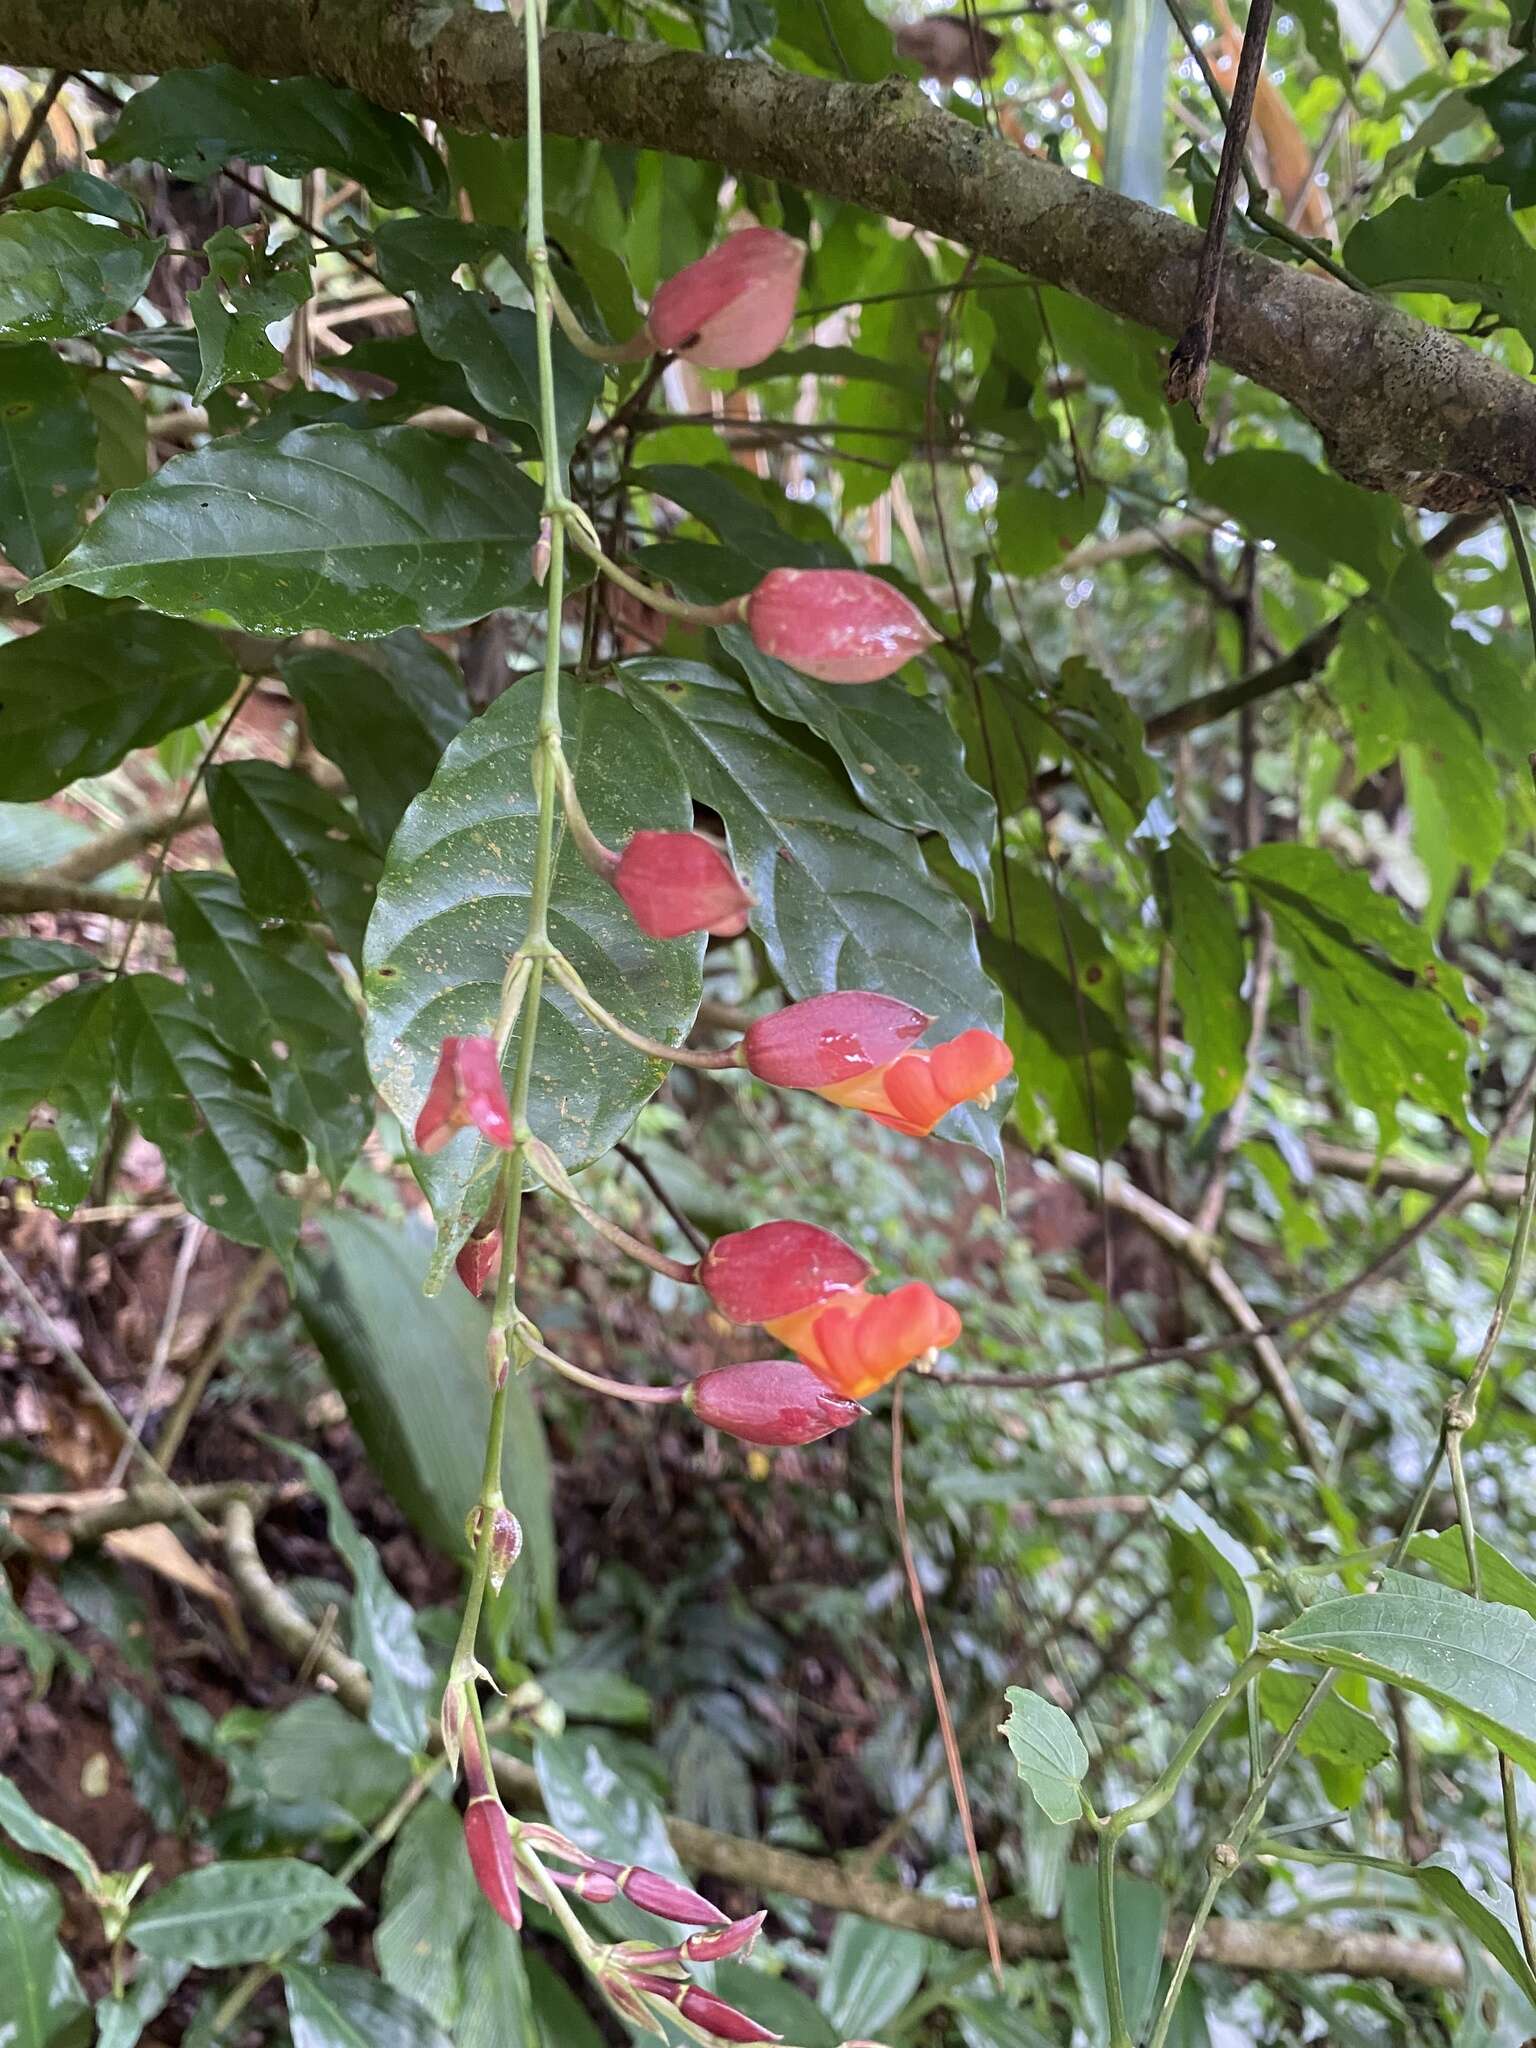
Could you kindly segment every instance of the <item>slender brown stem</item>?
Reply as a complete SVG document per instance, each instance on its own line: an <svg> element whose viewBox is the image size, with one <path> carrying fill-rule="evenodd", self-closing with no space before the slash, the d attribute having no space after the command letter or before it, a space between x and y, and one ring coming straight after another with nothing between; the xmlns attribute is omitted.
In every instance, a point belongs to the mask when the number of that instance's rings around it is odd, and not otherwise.
<svg viewBox="0 0 1536 2048"><path fill-rule="evenodd" d="M56 70L50 77L35 102L10 154L0 181L0 201L10 197L20 188L26 161L43 130L54 105L70 73L64 70Z"/></svg>

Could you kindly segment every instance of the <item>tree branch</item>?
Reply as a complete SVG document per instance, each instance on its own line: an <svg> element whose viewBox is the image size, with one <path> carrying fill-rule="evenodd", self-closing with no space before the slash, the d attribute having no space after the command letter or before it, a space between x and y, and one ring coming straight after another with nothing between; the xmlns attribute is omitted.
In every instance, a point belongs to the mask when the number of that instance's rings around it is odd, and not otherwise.
<svg viewBox="0 0 1536 2048"><path fill-rule="evenodd" d="M109 890L74 885L40 878L0 883L0 916L21 916L33 914L90 914L121 920L147 923L164 924L165 915L157 900L140 903L138 899Z"/></svg>
<svg viewBox="0 0 1536 2048"><path fill-rule="evenodd" d="M1188 224L1090 183L938 109L903 79L868 87L807 77L768 66L602 35L559 33L544 43L544 121L552 133L689 156L801 186L931 230L1172 337L1184 328L1204 238ZM1226 257L1216 321L1215 358L1285 399L1318 428L1336 468L1357 482L1442 511L1491 506L1499 496L1536 503L1536 388L1453 336L1323 277L1235 249ZM460 9L428 43L419 45L420 10L399 0L0 0L0 62L137 74L222 61L268 76L308 72L358 89L380 103L471 129L519 133L525 113L520 29L491 13Z"/></svg>

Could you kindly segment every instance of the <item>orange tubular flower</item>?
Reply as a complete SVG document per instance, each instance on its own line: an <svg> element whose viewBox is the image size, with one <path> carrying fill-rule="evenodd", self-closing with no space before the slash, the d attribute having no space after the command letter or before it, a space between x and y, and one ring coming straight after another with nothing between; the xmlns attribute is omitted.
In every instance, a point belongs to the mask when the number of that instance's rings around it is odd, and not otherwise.
<svg viewBox="0 0 1536 2048"><path fill-rule="evenodd" d="M870 1295L861 1287L845 1290L826 1300L764 1325L798 1354L824 1384L843 1397L856 1400L878 1389L915 1360L955 1343L963 1327L959 1314L923 1282L909 1282L885 1296Z"/></svg>
<svg viewBox="0 0 1536 2048"><path fill-rule="evenodd" d="M904 1052L888 1063L857 1076L816 1089L828 1100L866 1112L881 1123L908 1136L926 1136L956 1105L973 1100L987 1107L1000 1083L1013 1070L1013 1053L999 1037L983 1029L971 1029L940 1046Z"/></svg>

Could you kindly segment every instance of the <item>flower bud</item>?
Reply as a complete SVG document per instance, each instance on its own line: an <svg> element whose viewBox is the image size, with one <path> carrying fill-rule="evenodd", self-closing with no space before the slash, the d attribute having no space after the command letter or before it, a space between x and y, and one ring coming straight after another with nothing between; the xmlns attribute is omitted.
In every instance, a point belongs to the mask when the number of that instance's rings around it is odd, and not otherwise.
<svg viewBox="0 0 1536 2048"><path fill-rule="evenodd" d="M804 245L777 230L753 227L734 232L709 252L658 286L645 325L655 348L674 352L701 368L738 369L762 363L782 344L792 324L805 256Z"/></svg>
<svg viewBox="0 0 1536 2048"><path fill-rule="evenodd" d="M833 1233L808 1223L787 1220L767 1223L717 1239L699 1264L696 1277L720 1313L736 1324L765 1324L822 1302L838 1291L858 1287L872 1272L867 1261Z"/></svg>
<svg viewBox="0 0 1536 2048"><path fill-rule="evenodd" d="M782 1087L821 1090L887 1065L927 1029L932 1020L926 1013L894 998L864 990L826 994L789 1005L751 1024L742 1041L742 1061L756 1077Z"/></svg>
<svg viewBox="0 0 1536 2048"><path fill-rule="evenodd" d="M587 1903L598 1905L610 1903L618 1896L618 1886L615 1878L603 1870L594 1869L582 1872L568 1887Z"/></svg>
<svg viewBox="0 0 1536 2048"><path fill-rule="evenodd" d="M824 1385L849 1400L872 1393L917 1359L954 1343L963 1328L959 1314L923 1282L910 1282L880 1297L858 1288L768 1325L774 1335L798 1353Z"/></svg>
<svg viewBox="0 0 1536 2048"><path fill-rule="evenodd" d="M414 1128L416 1149L429 1156L442 1150L459 1130L472 1125L491 1143L508 1150L513 1145L510 1113L501 1077L499 1058L494 1041L488 1036L452 1036L443 1040L437 1068Z"/></svg>
<svg viewBox="0 0 1536 2048"><path fill-rule="evenodd" d="M520 1930L523 1916L515 1855L504 1811L495 1795L489 1794L472 1799L464 1812L464 1827L466 1844L478 1887L498 1915L514 1930Z"/></svg>
<svg viewBox="0 0 1536 2048"><path fill-rule="evenodd" d="M687 1937L681 1945L683 1960L695 1963L710 1963L749 1954L766 1918L766 1910L732 1922L727 1927L706 1930Z"/></svg>
<svg viewBox="0 0 1536 2048"><path fill-rule="evenodd" d="M451 1784L458 1774L465 1717L463 1683L451 1680L443 1692L439 1713L439 1723L442 1746Z"/></svg>
<svg viewBox="0 0 1536 2048"><path fill-rule="evenodd" d="M617 1890L630 1902L659 1917L679 1924L724 1927L730 1924L729 1917L700 1894L677 1881L639 1866L629 1866L616 1872Z"/></svg>
<svg viewBox="0 0 1536 2048"><path fill-rule="evenodd" d="M487 1285L495 1276L499 1265L503 1239L498 1227L483 1236L473 1235L462 1246L455 1260L456 1273L473 1298L478 1299Z"/></svg>
<svg viewBox="0 0 1536 2048"><path fill-rule="evenodd" d="M1013 1054L1004 1041L992 1033L977 1027L939 1046L904 1052L887 1065L817 1089L830 1101L862 1110L888 1127L909 1136L926 1136L948 1112L962 1102L974 1101L985 1107L994 1099L998 1085L1013 1070Z"/></svg>
<svg viewBox="0 0 1536 2048"><path fill-rule="evenodd" d="M681 2019L716 2039L734 2043L778 2042L783 2038L763 2028L760 2024L698 1985L637 1973L629 1977L630 1984L647 1996L675 2007Z"/></svg>
<svg viewBox="0 0 1536 2048"><path fill-rule="evenodd" d="M644 830L633 834L610 877L641 931L654 939L669 939L702 930L721 938L735 937L746 929L755 900L720 847L700 833Z"/></svg>
<svg viewBox="0 0 1536 2048"><path fill-rule="evenodd" d="M777 568L769 572L747 598L746 621L756 648L804 674L829 684L864 684L886 679L942 638L904 594L877 576L854 570Z"/></svg>
<svg viewBox="0 0 1536 2048"><path fill-rule="evenodd" d="M865 1411L855 1402L833 1395L815 1374L797 1360L777 1359L755 1361L712 1369L693 1382L684 1399L703 1422L750 1444L778 1447L811 1444L857 1421Z"/></svg>
<svg viewBox="0 0 1536 2048"><path fill-rule="evenodd" d="M517 1518L505 1506L494 1511L490 1540L488 1583L493 1594L499 1592L522 1549L523 1533Z"/></svg>
<svg viewBox="0 0 1536 2048"><path fill-rule="evenodd" d="M539 531L531 552L530 567L532 579L537 586L542 587L548 575L552 554L550 517L546 514L541 520Z"/></svg>

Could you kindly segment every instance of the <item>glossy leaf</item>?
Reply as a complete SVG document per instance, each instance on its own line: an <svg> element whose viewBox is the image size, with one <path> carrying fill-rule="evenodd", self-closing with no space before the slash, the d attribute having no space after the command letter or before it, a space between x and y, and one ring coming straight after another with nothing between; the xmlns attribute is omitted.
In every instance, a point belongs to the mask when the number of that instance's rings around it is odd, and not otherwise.
<svg viewBox="0 0 1536 2048"><path fill-rule="evenodd" d="M97 479L97 427L78 375L42 341L0 349L0 548L13 567L28 575L37 574L66 551L79 528L81 500Z"/></svg>
<svg viewBox="0 0 1536 2048"><path fill-rule="evenodd" d="M1160 1886L1120 1873L1115 1880L1116 1927L1127 2028L1139 2039L1150 2015L1160 1976L1162 1939L1169 1903ZM1067 1869L1063 1900L1063 1918L1069 1958L1084 2011L1084 2021L1089 2040L1101 2048L1110 2038L1105 1989L1103 1952L1097 1893L1097 1873L1092 1866L1078 1864Z"/></svg>
<svg viewBox="0 0 1536 2048"><path fill-rule="evenodd" d="M341 801L299 773L267 762L247 761L217 766L208 774L207 787L213 816L248 909L258 918L328 925L339 947L358 961L379 875L380 860Z"/></svg>
<svg viewBox="0 0 1536 2048"><path fill-rule="evenodd" d="M378 1977L349 1966L288 1963L283 1973L293 2048L452 2048L448 2037L422 2009Z"/></svg>
<svg viewBox="0 0 1536 2048"><path fill-rule="evenodd" d="M69 168L44 184L26 187L7 196L6 206L17 211L43 211L57 208L76 213L96 214L125 227L142 229L145 225L144 211L132 194L91 173Z"/></svg>
<svg viewBox="0 0 1536 2048"><path fill-rule="evenodd" d="M1471 89L1465 96L1485 114L1503 146L1499 154L1490 162L1476 166L1476 174L1491 184L1508 187L1513 207L1524 208L1536 203L1536 58L1527 53L1488 82Z"/></svg>
<svg viewBox="0 0 1536 2048"><path fill-rule="evenodd" d="M1005 1695L1010 1710L1002 1729L1012 1752L1020 1777L1048 1819L1058 1824L1072 1823L1082 1816L1081 1786L1089 1767L1089 1755L1069 1717L1059 1707L1023 1687L1010 1686Z"/></svg>
<svg viewBox="0 0 1536 2048"><path fill-rule="evenodd" d="M0 340L15 341L56 339L90 333L113 322L138 303L165 243L127 234L65 210L0 212Z"/></svg>
<svg viewBox="0 0 1536 2048"><path fill-rule="evenodd" d="M485 445L406 426L369 430L323 424L296 428L274 439L234 435L168 461L145 485L115 495L78 545L31 592L69 585L107 596L129 596L177 617L207 616L254 631L287 634L320 627L345 638L376 637L406 626L444 629L468 623L527 594L529 555L538 531L538 494L509 457Z"/></svg>
<svg viewBox="0 0 1536 2048"><path fill-rule="evenodd" d="M375 1546L361 1534L343 1500L336 1479L323 1458L290 1442L281 1447L299 1466L325 1509L330 1539L352 1574L354 1586L350 1612L350 1648L374 1681L368 1725L402 1754L413 1754L425 1746L428 1708L436 1693L435 1675L423 1649L411 1606L388 1581Z"/></svg>
<svg viewBox="0 0 1536 2048"><path fill-rule="evenodd" d="M427 785L446 746L466 724L469 714L462 678L452 659L414 633L405 632L349 654L336 649L300 648L283 655L278 667L286 688L306 710L312 742L343 771L365 827L378 845L385 848L409 802Z"/></svg>
<svg viewBox="0 0 1536 2048"><path fill-rule="evenodd" d="M174 1961L154 1960L141 1956L137 1960L133 1981L121 1997L99 1999L94 2014L97 2031L95 2048L134 2048L151 2022L158 2016L187 1973L189 1965Z"/></svg>
<svg viewBox="0 0 1536 2048"><path fill-rule="evenodd" d="M253 246L240 231L227 227L210 236L203 249L210 274L187 298L201 353L201 370L192 396L198 404L222 386L262 381L282 368L283 353L267 336L268 327L291 316L311 295L311 273L304 241L290 240L268 254Z"/></svg>
<svg viewBox="0 0 1536 2048"><path fill-rule="evenodd" d="M114 1747L128 1774L131 1792L158 1832L178 1831L186 1817L186 1798L177 1767L160 1736L149 1705L122 1686L112 1685L108 1691L108 1722Z"/></svg>
<svg viewBox="0 0 1536 2048"><path fill-rule="evenodd" d="M1461 175L1427 198L1405 197L1354 227L1344 245L1344 262L1366 284L1392 292L1440 292L1455 302L1480 304L1536 346L1536 253L1514 222L1506 192L1478 176Z"/></svg>
<svg viewBox="0 0 1536 2048"><path fill-rule="evenodd" d="M37 989L63 976L87 971L97 965L96 956L67 942L19 937L0 938L0 1008L15 1004Z"/></svg>
<svg viewBox="0 0 1536 2048"><path fill-rule="evenodd" d="M421 1802L403 1827L389 1855L382 1886L381 1914L372 1942L383 1979L444 2028L454 2029L464 2000L462 1950L474 1920L478 1894L465 1850L462 1819L450 1805L429 1798Z"/></svg>
<svg viewBox="0 0 1536 2048"><path fill-rule="evenodd" d="M534 1761L550 1821L586 1852L625 1864L636 1864L684 1884L692 1883L671 1845L661 1811L649 1794L617 1765L609 1743L584 1732L570 1732L558 1737L540 1736L534 1744ZM672 1926L621 1899L598 1910L607 1926L626 1938L671 1942L676 1933L660 1934L659 1929Z"/></svg>
<svg viewBox="0 0 1536 2048"><path fill-rule="evenodd" d="M95 423L97 472L101 491L108 494L143 483L149 472L148 426L145 405L122 376L102 374L89 377L84 393Z"/></svg>
<svg viewBox="0 0 1536 2048"><path fill-rule="evenodd" d="M23 1869L7 1855L0 1853L0 2036L9 2048L47 2048L82 2020L87 2009L73 1966L57 1938L62 1908L55 1887Z"/></svg>
<svg viewBox="0 0 1536 2048"><path fill-rule="evenodd" d="M1315 1604L1275 1639L1292 1655L1395 1684L1451 1709L1530 1771L1536 1766L1536 1619L1520 1610L1491 1603L1392 1593L1350 1595Z"/></svg>
<svg viewBox="0 0 1536 2048"><path fill-rule="evenodd" d="M509 690L449 746L430 785L409 808L392 843L365 949L368 1053L379 1091L409 1131L421 1106L445 1036L493 1030L507 959L526 934L535 830L535 804L528 769L540 693L531 680ZM701 936L657 944L643 938L611 884L588 871L568 839L557 852L550 934L600 1002L650 1037L677 1043L692 1023L700 995ZM605 1152L664 1078L661 1063L630 1051L598 1030L563 992L547 989L539 1024L529 1112L532 1128L572 1166ZM638 827L681 828L693 823L683 778L648 725L610 691L567 689L563 711L567 754L593 828L607 844L621 847ZM439 1222L440 1268L485 1208L502 1156L468 1129L417 1168ZM512 1074L519 1037L514 1033L503 1069Z"/></svg>
<svg viewBox="0 0 1536 2048"><path fill-rule="evenodd" d="M334 1210L324 1219L322 1244L300 1250L300 1311L374 1467L414 1528L446 1556L465 1559L464 1507L478 1495L490 1403L484 1367L487 1314L456 1283L434 1298L423 1295L429 1248L424 1232L352 1211ZM520 1638L551 1617L554 1599L555 1547L551 1519L551 1479L543 1430L527 1379L514 1377L507 1388L509 1415L502 1475L503 1492L524 1529L524 1552L493 1610L515 1618Z"/></svg>
<svg viewBox="0 0 1536 2048"><path fill-rule="evenodd" d="M195 1003L228 1046L261 1068L268 1080L277 1117L311 1144L322 1174L337 1187L358 1153L372 1121L373 1091L362 1049L361 1021L355 1005L344 992L322 946L302 931L260 927L246 908L234 879L220 874L202 873L167 876L160 896Z"/></svg>
<svg viewBox="0 0 1536 2048"><path fill-rule="evenodd" d="M233 693L238 671L215 634L143 611L122 616L67 618L0 647L0 795L15 801L49 796L81 777L104 773L131 751L212 712Z"/></svg>
<svg viewBox="0 0 1536 2048"><path fill-rule="evenodd" d="M161 1148L170 1182L187 1209L221 1234L290 1257L298 1230L299 1204L279 1186L278 1175L302 1172L306 1158L302 1142L278 1120L262 1075L217 1039L182 989L158 974L130 974L114 986L113 1024L116 1070L124 1105L149 1140Z"/></svg>
<svg viewBox="0 0 1536 2048"><path fill-rule="evenodd" d="M953 2010L965 2048L1052 2048L1052 2044L1019 2013L997 2000L978 1998L961 1998L954 2002Z"/></svg>
<svg viewBox="0 0 1536 2048"><path fill-rule="evenodd" d="M925 1936L844 1913L834 1925L817 2002L840 2038L877 2035L895 2020L922 1985L932 1952Z"/></svg>
<svg viewBox="0 0 1536 2048"><path fill-rule="evenodd" d="M338 1832L349 1837L379 1820L411 1780L410 1758L344 1709L334 1697L310 1694L270 1720L249 1752L250 1775L272 1801L333 1815Z"/></svg>
<svg viewBox="0 0 1536 2048"><path fill-rule="evenodd" d="M523 1963L520 1939L483 1898L477 1898L462 1954L464 2001L454 2031L455 2048L538 2048L529 1988Z"/></svg>
<svg viewBox="0 0 1536 2048"><path fill-rule="evenodd" d="M1175 1532L1197 1551L1223 1592L1232 1614L1239 1653L1246 1657L1256 1644L1262 1600L1259 1565L1246 1545L1223 1528L1199 1504L1181 1490L1165 1502L1157 1502L1155 1510L1164 1527Z"/></svg>
<svg viewBox="0 0 1536 2048"><path fill-rule="evenodd" d="M338 1912L358 1903L351 1891L317 1866L289 1857L219 1863L191 1870L157 1890L131 1915L127 1938L147 1956L185 1961L206 1969L255 1961L308 1939Z"/></svg>
<svg viewBox="0 0 1536 2048"><path fill-rule="evenodd" d="M1191 472L1190 492L1233 516L1249 534L1274 540L1280 553L1305 575L1325 580L1336 565L1345 565L1375 587L1384 587L1402 559L1405 543L1401 511L1386 497L1347 482L1300 453L1281 449L1250 449L1223 456Z"/></svg>
<svg viewBox="0 0 1536 2048"><path fill-rule="evenodd" d="M751 923L792 998L798 1000L844 987L868 989L910 1001L936 1016L933 1036L946 1038L973 1024L996 1030L1001 1022L1001 1000L982 972L969 917L960 902L931 877L912 838L873 819L853 801L837 774L756 709L740 686L696 663L645 659L623 665L626 695L665 737L695 794L723 817L735 862L759 897ZM962 1107L940 1129L997 1156L1000 1105L993 1113Z"/></svg>
<svg viewBox="0 0 1536 2048"><path fill-rule="evenodd" d="M176 177L207 179L232 159L270 167L292 177L322 167L359 180L382 206L433 206L447 199L447 178L440 159L410 122L371 103L355 92L311 78L261 79L228 65L214 64L200 70L170 70L130 100L114 130L98 145L97 154L110 163L142 158L164 164Z"/></svg>
<svg viewBox="0 0 1536 2048"><path fill-rule="evenodd" d="M0 1831L21 1850L48 1858L68 1869L89 1897L100 1882L100 1873L95 1860L85 1846L66 1830L36 1812L10 1777L0 1773Z"/></svg>
<svg viewBox="0 0 1536 2048"><path fill-rule="evenodd" d="M98 983L51 999L4 1041L4 1056L0 1060L0 1155L7 1169L34 1183L38 1201L58 1214L68 1216L86 1196L107 1135L113 1094L113 990Z"/></svg>

